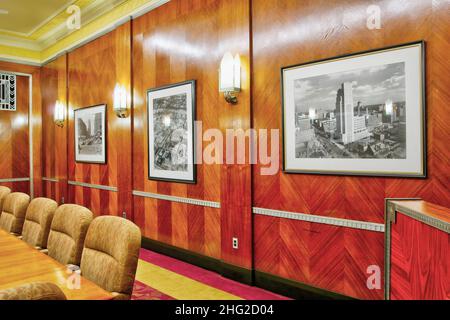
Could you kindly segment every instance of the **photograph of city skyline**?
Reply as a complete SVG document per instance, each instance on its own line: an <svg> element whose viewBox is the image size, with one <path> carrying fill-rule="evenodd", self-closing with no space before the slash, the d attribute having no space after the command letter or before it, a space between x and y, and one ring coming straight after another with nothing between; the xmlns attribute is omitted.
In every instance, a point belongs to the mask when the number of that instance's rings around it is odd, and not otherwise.
<svg viewBox="0 0 450 320"><path fill-rule="evenodd" d="M295 158L374 159L406 159L406 115L405 62L370 67L300 79L294 81L295 120Z"/></svg>

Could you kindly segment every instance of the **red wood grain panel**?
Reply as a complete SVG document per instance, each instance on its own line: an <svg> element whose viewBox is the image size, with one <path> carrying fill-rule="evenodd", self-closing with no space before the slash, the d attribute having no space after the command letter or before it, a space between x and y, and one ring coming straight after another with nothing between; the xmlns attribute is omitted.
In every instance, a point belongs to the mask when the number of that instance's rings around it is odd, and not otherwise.
<svg viewBox="0 0 450 320"><path fill-rule="evenodd" d="M273 274L296 281L342 294L362 299L383 299L383 281L380 282L380 288L370 289L367 285L367 280L370 275L366 272L369 266L378 266L382 278L384 256L383 249L384 237L383 233L374 232L287 219L257 215L255 219L255 258L257 270Z"/></svg>
<svg viewBox="0 0 450 320"><path fill-rule="evenodd" d="M29 77L25 76L16 76L16 111L0 111L0 179L23 178L30 178L29 138L29 110L30 106L29 87ZM10 183L3 183L1 184L10 187L13 191L29 193L30 187L28 182L14 182ZM2 69L0 64L0 71Z"/></svg>
<svg viewBox="0 0 450 320"><path fill-rule="evenodd" d="M148 154L146 95L147 89L188 80L197 80L197 120L201 120L203 132L215 127L225 133L226 128L241 128L246 129L250 127L249 16L249 1L187 0L174 0L133 21L133 95L134 99L133 136L133 188L137 190L218 202L222 205L221 210L158 200L134 198L135 219L143 230L144 236L161 241L199 253L222 259L230 263L246 267L251 267L251 220L250 165L228 166L198 164L197 169L197 184L193 185L148 181ZM218 88L218 68L224 53L230 51L241 54L243 62L243 92L239 95L240 103L236 106L231 106L226 103ZM231 249L232 237L239 237L240 250ZM230 183L236 183L232 189Z"/></svg>
<svg viewBox="0 0 450 320"><path fill-rule="evenodd" d="M385 47L424 39L427 44L427 77L428 179L415 179L327 176L279 173L272 176L260 175L260 164L253 167L253 206L380 223L384 222L383 210L385 197L421 197L426 200L446 207L450 207L450 191L448 187L450 172L448 164L449 152L447 145L450 129L449 114L446 110L450 100L447 90L449 79L444 70L449 70L450 62L445 57L450 48L448 36L450 25L448 17L449 3L444 1L403 1L391 0L376 3L381 8L382 26L381 30L370 30L365 26L368 16L366 10L374 1L357 0L333 1L324 0L310 1L283 0L275 1L253 0L252 4L253 40L253 122L255 129L281 129L281 107L280 68L355 52ZM362 298L381 298L382 294L366 290L363 285L361 269L373 260L382 266L383 247L380 236L364 231L351 232L339 227L336 233L343 234L332 240L336 245L328 249L347 254L329 258L311 260L311 273L326 269L337 277L329 277L311 274L306 283ZM297 256L303 257L304 234L300 232L295 237L295 232L288 228L271 228L259 221L270 218L258 218L255 227L255 268L261 270L271 269L277 275L287 276L299 266ZM290 254L281 259L283 268L270 260L277 254L266 251L267 241L260 239L263 235L269 239L286 239L286 246L278 245ZM306 279L304 266L300 264L299 282ZM305 256L313 259L314 249ZM333 270L331 261L340 261ZM325 239L335 233L332 227ZM283 237L282 229L287 231L290 236ZM280 167L283 158L280 152ZM337 270L345 275L338 275Z"/></svg>
<svg viewBox="0 0 450 320"><path fill-rule="evenodd" d="M58 182L47 181L43 181L43 190L42 195L46 197L51 198L60 203L67 201L67 130L68 124L66 120L63 128L59 127L54 124L54 110L56 102L59 101L67 107L67 55L62 55L55 60L47 64L41 68L42 106L42 151L43 155L42 160L42 176L46 178L57 179Z"/></svg>
<svg viewBox="0 0 450 320"><path fill-rule="evenodd" d="M119 192L113 192L86 187L68 186L68 193L69 201L83 205L91 209L97 215L121 215L126 212L128 218L132 218L131 181L132 172L131 163L132 154L131 145L131 118L119 119L113 111L113 93L116 83L123 85L131 92L131 22L127 22L109 33L79 48L68 54L68 84L69 110L68 133L68 180L108 186L117 188ZM74 110L100 104L107 104L107 164L91 164L75 162L74 147Z"/></svg>
<svg viewBox="0 0 450 320"><path fill-rule="evenodd" d="M446 300L450 299L450 235L444 232L404 215L399 212L397 214L396 223L392 224L391 237L391 300Z"/></svg>

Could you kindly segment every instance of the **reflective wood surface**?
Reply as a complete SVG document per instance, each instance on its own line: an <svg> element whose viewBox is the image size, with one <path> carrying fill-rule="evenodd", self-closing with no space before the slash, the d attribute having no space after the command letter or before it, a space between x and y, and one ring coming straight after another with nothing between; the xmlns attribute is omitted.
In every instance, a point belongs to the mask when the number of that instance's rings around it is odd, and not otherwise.
<svg viewBox="0 0 450 320"><path fill-rule="evenodd" d="M68 300L111 300L113 295L88 280L81 277L79 289L70 289L68 284L76 285L76 281L72 281L74 277L68 272L66 267L48 256L36 250L20 240L0 229L0 290L11 288L33 282L48 282L53 283L59 286L66 296Z"/></svg>

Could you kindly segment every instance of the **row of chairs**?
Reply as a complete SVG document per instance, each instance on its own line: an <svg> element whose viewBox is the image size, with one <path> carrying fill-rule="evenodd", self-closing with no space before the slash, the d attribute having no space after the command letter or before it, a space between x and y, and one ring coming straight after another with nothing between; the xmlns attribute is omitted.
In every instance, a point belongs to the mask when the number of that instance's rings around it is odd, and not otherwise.
<svg viewBox="0 0 450 320"><path fill-rule="evenodd" d="M30 197L26 194L12 191L8 188L0 186L0 228L20 238L31 246L47 254L54 259L74 269L80 269L82 276L94 282L104 289L113 293L115 299L130 299L132 292L141 242L141 233L139 228L130 221L122 218L110 216L101 216L94 219L91 211L84 207L73 204L65 204L60 206L53 200L45 198L36 198L30 201ZM27 284L26 287L36 291L37 284ZM52 284L38 284L44 288L52 289ZM11 290L2 294L7 297L11 297ZM60 293L52 295L58 297ZM19 291L24 291L23 286ZM0 291L0 300L2 295Z"/></svg>

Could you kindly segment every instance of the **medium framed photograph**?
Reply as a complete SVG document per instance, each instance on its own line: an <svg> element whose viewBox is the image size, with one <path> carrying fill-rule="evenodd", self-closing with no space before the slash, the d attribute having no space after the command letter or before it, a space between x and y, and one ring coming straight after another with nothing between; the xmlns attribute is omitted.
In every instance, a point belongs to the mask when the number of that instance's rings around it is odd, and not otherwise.
<svg viewBox="0 0 450 320"><path fill-rule="evenodd" d="M107 148L106 141L106 110L107 106L104 104L95 106L78 109L74 111L75 129L75 162L106 164L106 159Z"/></svg>
<svg viewBox="0 0 450 320"><path fill-rule="evenodd" d="M195 92L196 82L193 80L185 82L148 90L147 94L148 114L148 121L149 179L175 182L190 183L196 183L195 151L194 153L195 139L194 131L195 111L196 101Z"/></svg>
<svg viewBox="0 0 450 320"><path fill-rule="evenodd" d="M404 45L328 59L290 67L282 68L283 120L283 168L285 173L412 177L421 178L426 177L425 98L425 43L421 41Z"/></svg>

